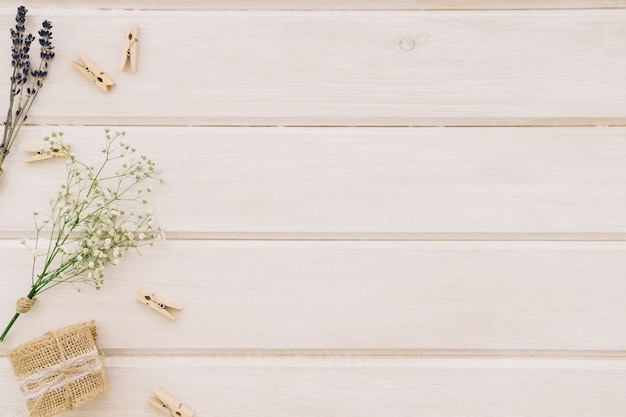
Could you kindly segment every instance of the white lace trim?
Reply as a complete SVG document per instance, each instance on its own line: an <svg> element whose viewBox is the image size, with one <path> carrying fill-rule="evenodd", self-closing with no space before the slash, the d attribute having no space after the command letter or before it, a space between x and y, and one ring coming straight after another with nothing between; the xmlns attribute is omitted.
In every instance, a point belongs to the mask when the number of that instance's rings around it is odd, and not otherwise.
<svg viewBox="0 0 626 417"><path fill-rule="evenodd" d="M30 401L36 399L47 392L53 392L61 388L68 382L74 382L84 378L90 374L99 371L102 367L101 361L92 361L93 357L99 355L98 349L95 347L90 351L86 352L76 357L68 358L65 363L60 363L34 374L19 379L18 383L26 401ZM60 373L62 369L68 366L89 369L89 372L78 373L67 378L60 378L57 382L52 385L44 382L47 377L54 376Z"/></svg>

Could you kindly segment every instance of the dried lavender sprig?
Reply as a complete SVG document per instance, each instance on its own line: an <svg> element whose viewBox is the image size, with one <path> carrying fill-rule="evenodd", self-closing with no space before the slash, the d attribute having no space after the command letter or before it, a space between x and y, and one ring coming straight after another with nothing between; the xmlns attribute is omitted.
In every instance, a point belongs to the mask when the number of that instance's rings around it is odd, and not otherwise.
<svg viewBox="0 0 626 417"><path fill-rule="evenodd" d="M40 63L38 69L31 69L30 52L31 45L35 38L32 34L26 34L25 26L27 10L24 6L20 6L17 10L15 27L10 30L12 42L11 48L13 73L12 72L9 99L9 106L4 124L4 132L0 146L0 181L3 173L2 168L4 160L9 153L20 129L27 118L30 110L40 90L43 86L43 81L47 76L50 63L55 55L52 43L52 23L46 19L42 23L42 28L38 31L40 50Z"/></svg>

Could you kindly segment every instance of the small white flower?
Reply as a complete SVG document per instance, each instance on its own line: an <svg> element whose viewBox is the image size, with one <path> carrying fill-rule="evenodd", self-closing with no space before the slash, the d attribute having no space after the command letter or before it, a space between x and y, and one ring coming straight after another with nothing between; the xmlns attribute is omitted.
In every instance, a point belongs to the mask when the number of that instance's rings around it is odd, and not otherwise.
<svg viewBox="0 0 626 417"><path fill-rule="evenodd" d="M139 183L147 178L163 181L156 177L157 165L144 154L134 158L130 155L136 151L123 141L118 142L123 133L110 134L107 130L107 142L102 151L105 155L105 163L118 159L122 159L117 167L107 166L107 171L96 170L81 163L72 154L68 159L67 183L61 185L57 198L49 201L52 215L40 220L34 219L38 234L46 224L54 224L51 251L41 254L36 250L31 250L25 239L21 241L35 258L44 255L59 254L57 258L46 259L47 276L52 276L58 281L71 281L78 291L84 291L77 286L83 281L99 289L104 282L104 268L109 263L117 266L131 247L141 256L140 247L147 245L152 246L156 240L165 240L165 232L155 226L151 211L141 215L132 209L129 204L149 204L143 195L153 191L153 187ZM137 194L119 195L116 191L129 190L135 188ZM117 209L114 203L123 201L128 210ZM68 236L73 230L80 233L80 240ZM100 172L114 172L114 176L105 175L101 177ZM66 146L59 141L58 146L67 150ZM40 214L35 211L34 216Z"/></svg>

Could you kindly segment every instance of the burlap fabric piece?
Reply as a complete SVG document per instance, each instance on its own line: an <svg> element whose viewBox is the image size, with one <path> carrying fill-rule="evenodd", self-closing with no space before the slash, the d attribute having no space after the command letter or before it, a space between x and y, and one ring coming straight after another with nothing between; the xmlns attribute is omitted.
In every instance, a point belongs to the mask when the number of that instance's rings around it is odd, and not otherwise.
<svg viewBox="0 0 626 417"><path fill-rule="evenodd" d="M50 417L80 405L105 393L110 387L104 371L104 359L96 341L97 334L95 322L91 321L70 326L44 335L24 344L9 352L8 356L27 404L31 417Z"/></svg>

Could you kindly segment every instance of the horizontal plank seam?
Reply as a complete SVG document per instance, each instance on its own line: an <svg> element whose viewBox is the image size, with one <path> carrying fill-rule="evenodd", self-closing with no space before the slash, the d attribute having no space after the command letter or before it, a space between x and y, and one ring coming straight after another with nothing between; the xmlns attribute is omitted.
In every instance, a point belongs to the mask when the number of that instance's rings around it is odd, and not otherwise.
<svg viewBox="0 0 626 417"><path fill-rule="evenodd" d="M143 356L147 357L158 356L165 354L169 356L184 357L204 356L213 357L302 357L325 358L366 357L379 358L408 358L425 359L432 358L487 359L516 358L525 359L529 358L554 359L626 359L626 350L582 350L578 349L570 350L561 349L557 350L523 349L403 349L392 348L386 349L357 348L353 349L348 348L342 349L333 348L329 349L318 348L314 349L297 348L293 349L285 348L255 348L251 349L243 348L206 348L169 348L165 349L115 348L109 348L102 346L103 352L108 356ZM6 357L6 352L1 352L0 358Z"/></svg>
<svg viewBox="0 0 626 417"><path fill-rule="evenodd" d="M81 7L77 7L71 4L47 8L47 15L53 17L61 15L66 16L81 16L98 13L117 16L129 14L151 13L157 15L162 15L175 13L181 16L194 15L199 13L208 14L216 13L229 14L255 13L261 15L274 15L282 13L300 14L304 15L343 14L357 13L373 16L386 13L402 15L407 13L439 15L451 15L463 13L482 14L493 14L500 13L523 14L541 13L550 14L572 14L614 12L621 12L626 10L626 6L612 6L540 7L492 7L480 8L476 7L450 8L441 7L433 8L424 7L410 8L405 7L391 8L343 8L339 7L329 8L294 8L285 7L263 8L227 8L223 7L217 8L189 8L185 7L173 8L158 8L152 7L148 8L126 7L97 7L87 8L81 1ZM11 15L15 14L15 8L0 7L0 15Z"/></svg>
<svg viewBox="0 0 626 417"><path fill-rule="evenodd" d="M96 8L91 10L98 11L122 11L145 12L154 12L169 11L173 12L180 11L201 12L206 11L235 12L247 11L252 12L262 11L291 12L324 11L335 12L369 12L373 11L380 12L414 12L418 11L439 12L460 12L483 11L560 11L569 10L573 11L582 10L625 10L626 7L564 7L560 8L556 7L548 8L513 8L515 7L507 8L388 8L384 9L372 8L318 8L314 9L310 8L287 8L273 9L269 8L265 9L261 8L229 8L197 9L177 9L165 8L161 9L151 8Z"/></svg>
<svg viewBox="0 0 626 417"><path fill-rule="evenodd" d="M282 241L289 242L353 242L357 241L370 242L426 242L430 241L441 242L582 242L626 242L626 234L617 234L613 236L575 234L559 236L543 236L539 234L522 234L518 235L512 234L475 235L471 234L464 236L460 234L440 236L427 234L422 236L409 234L402 236L388 236L392 234L380 234L380 236L355 236L351 237L347 234L340 234L336 236L304 236L296 233L297 237L290 233L262 234L255 236L240 236L236 234L205 235L170 232L166 239L170 241L234 241L259 241L278 242ZM34 234L30 231L24 233L12 232L0 237L0 241L10 242L23 239L34 239Z"/></svg>
<svg viewBox="0 0 626 417"><path fill-rule="evenodd" d="M488 128L512 128L521 129L526 128L530 129L545 128L621 128L626 127L626 122L622 123L598 123L546 124L395 124L391 125L379 124L205 124L201 123L195 124L177 123L165 124L155 124L109 123L95 122L93 123L49 123L27 124L23 126L36 127L48 127L55 128L63 126L70 127L121 127L156 128L160 127L171 128L289 128L293 128L297 129L306 128L351 129L357 128L370 129L410 129L455 128L464 129L471 128L481 129Z"/></svg>
<svg viewBox="0 0 626 417"><path fill-rule="evenodd" d="M97 7L90 9L86 6L81 8L85 10L104 11L131 11L135 12L188 11L194 12L211 11L253 11L296 11L300 12L313 11L378 11L382 12L389 11L397 11L401 12L408 11L462 12L475 11L551 11L574 10L625 10L626 6L593 6L566 7L535 7L512 6L508 7L481 7L479 6L471 8L465 7L420 7L418 6L410 8L406 7L395 7L380 8L370 7L350 8L346 7L342 8L338 7L284 7L278 8L264 7L233 7L229 8L225 7L184 8L158 8L154 7L146 8L102 7ZM63 9L63 6L57 6L58 9Z"/></svg>
<svg viewBox="0 0 626 417"><path fill-rule="evenodd" d="M158 349L149 351L137 349L104 349L106 354L112 356L154 356L155 353L172 355L184 357L189 356L240 357L296 357L329 358L361 357L368 358L412 358L419 359L436 358L445 359L450 358L479 359L525 358L558 359L566 358L571 359L626 359L626 350L524 350L468 350L462 349L456 350L414 349L276 349L228 349L224 350L214 349L191 349L187 351L171 349L163 350Z"/></svg>
<svg viewBox="0 0 626 417"><path fill-rule="evenodd" d="M277 124L257 125L248 125L240 124L230 125L184 124L159 125L147 124L117 124L105 123L83 124L60 123L56 124L43 123L37 124L23 125L33 129L49 129L56 130L64 128L99 127L104 128L154 128L175 129L179 128L218 129L291 129L295 130L302 129L326 129L330 130L335 129L341 130L360 129L371 129L416 130L423 129L423 130L444 128L445 129L456 129L460 130L465 129L520 129L527 130L548 129L552 130L563 129L622 129L626 127L626 123L622 124L608 124L570 125L565 124L561 125L477 125L359 125L281 125Z"/></svg>
<svg viewBox="0 0 626 417"><path fill-rule="evenodd" d="M624 355L618 356L550 355L490 355L403 355L383 354L379 355L365 354L335 354L331 353L313 354L242 354L232 353L212 354L208 353L182 354L169 351L143 354L134 352L118 353L110 352L105 349L104 353L109 363L113 361L114 365L121 366L125 363L153 361L161 362L166 355L164 366L169 362L185 362L191 365L197 365L203 361L210 365L225 366L245 366L249 367L273 365L273 366L296 367L305 365L319 367L385 367L390 366L434 368L545 368L549 369L560 368L609 368L626 369L626 359ZM0 368L9 366L7 361L2 361ZM2 354L0 358L6 358Z"/></svg>

